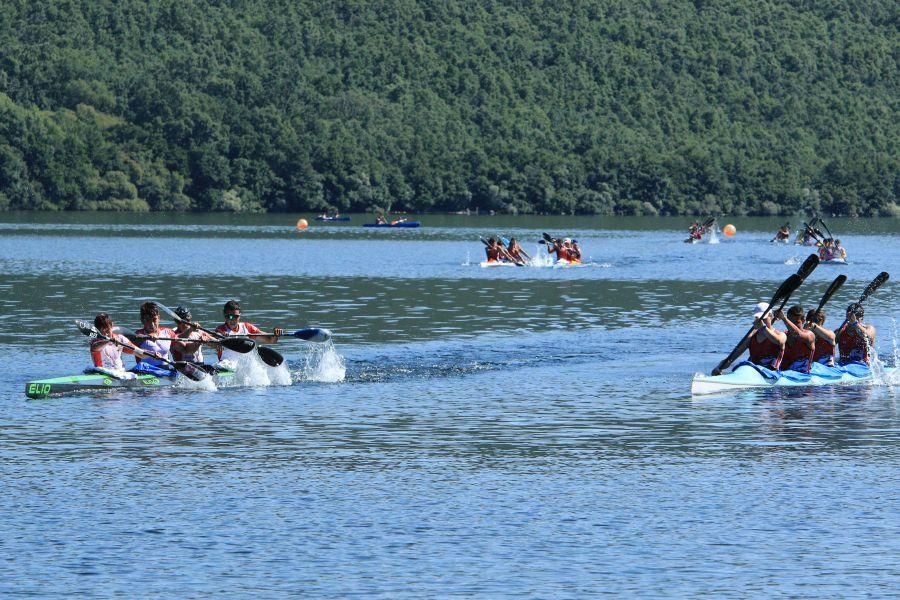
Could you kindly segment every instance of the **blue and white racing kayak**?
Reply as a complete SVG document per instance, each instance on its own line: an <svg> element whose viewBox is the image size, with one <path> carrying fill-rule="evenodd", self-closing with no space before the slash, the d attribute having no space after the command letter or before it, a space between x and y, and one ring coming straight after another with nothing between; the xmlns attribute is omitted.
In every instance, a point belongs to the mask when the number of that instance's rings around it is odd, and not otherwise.
<svg viewBox="0 0 900 600"><path fill-rule="evenodd" d="M723 393L751 388L792 387L834 385L855 385L873 383L875 379L871 370L866 365L853 364L842 367L829 367L819 364L815 364L810 374L787 370L783 371L772 371L743 361L732 372L716 376L696 374L692 380L691 395L701 395ZM897 367L883 369L885 376L892 379L897 377Z"/></svg>

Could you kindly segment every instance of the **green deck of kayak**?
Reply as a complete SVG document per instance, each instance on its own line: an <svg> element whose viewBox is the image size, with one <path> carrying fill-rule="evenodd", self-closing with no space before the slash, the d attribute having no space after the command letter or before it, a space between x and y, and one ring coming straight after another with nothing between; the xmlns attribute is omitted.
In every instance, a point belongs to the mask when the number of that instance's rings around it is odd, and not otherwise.
<svg viewBox="0 0 900 600"><path fill-rule="evenodd" d="M25 387L26 397L34 399L44 398L54 395L84 391L92 391L119 388L142 388L172 385L178 378L174 377L160 377L148 374L137 375L135 379L118 379L109 375L97 373L90 373L39 380L28 382ZM223 371L214 376L217 382L229 379L233 376L233 371Z"/></svg>

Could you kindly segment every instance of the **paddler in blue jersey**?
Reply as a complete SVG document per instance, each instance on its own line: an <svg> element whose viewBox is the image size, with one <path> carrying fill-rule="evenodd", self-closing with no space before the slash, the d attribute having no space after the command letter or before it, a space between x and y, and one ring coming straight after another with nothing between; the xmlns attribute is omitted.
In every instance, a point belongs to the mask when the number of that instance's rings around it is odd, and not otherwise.
<svg viewBox="0 0 900 600"><path fill-rule="evenodd" d="M140 308L140 317L143 327L135 332L138 338L144 337L138 347L146 353L171 360L170 349L177 335L175 331L167 327L161 327L159 310L155 302L149 301L143 303ZM164 376L173 374L172 370L160 360L151 356L143 358L137 357L137 364L132 371Z"/></svg>
<svg viewBox="0 0 900 600"><path fill-rule="evenodd" d="M776 312L775 317L783 321L787 328L783 355L780 366L781 370L791 370L808 374L813 360L816 338L813 332L804 328L805 318L804 310L801 305L794 305L785 314L781 309Z"/></svg>

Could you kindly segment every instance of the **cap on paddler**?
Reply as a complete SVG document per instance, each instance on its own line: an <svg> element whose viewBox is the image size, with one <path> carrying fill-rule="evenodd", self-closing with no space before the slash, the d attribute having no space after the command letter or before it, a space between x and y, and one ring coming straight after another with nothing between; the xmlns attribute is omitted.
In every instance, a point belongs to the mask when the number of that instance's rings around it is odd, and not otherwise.
<svg viewBox="0 0 900 600"><path fill-rule="evenodd" d="M761 302L756 305L754 311L753 318L760 318L770 307L769 303L765 302Z"/></svg>
<svg viewBox="0 0 900 600"><path fill-rule="evenodd" d="M181 319L185 321L192 321L192 317L191 312L188 308L182 306L178 306L174 311L177 316Z"/></svg>

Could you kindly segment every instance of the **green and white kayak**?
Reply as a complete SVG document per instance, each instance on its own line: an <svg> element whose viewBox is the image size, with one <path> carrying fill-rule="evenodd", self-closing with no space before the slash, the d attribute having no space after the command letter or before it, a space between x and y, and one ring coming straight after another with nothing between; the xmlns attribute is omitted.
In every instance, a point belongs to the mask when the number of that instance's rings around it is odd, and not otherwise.
<svg viewBox="0 0 900 600"><path fill-rule="evenodd" d="M786 371L776 378L765 377L761 372L749 365L743 364L737 367L732 372L716 376L696 374L692 380L691 391L692 395L701 395L721 393L753 388L794 387L833 385L856 385L874 383L876 379L874 374L868 371L863 375L859 376L848 372L839 373L831 376L807 375ZM884 377L892 380L898 377L897 368L893 367L884 368Z"/></svg>
<svg viewBox="0 0 900 600"><path fill-rule="evenodd" d="M40 399L56 395L80 392L104 391L123 388L130 389L139 389L166 386L171 386L183 377L179 375L171 377L143 374L138 374L131 378L124 378L118 377L111 373L93 372L83 374L32 381L25 384L25 392L27 397L33 399ZM215 374L211 376L216 384L226 384L233 379L234 371L227 369L219 369Z"/></svg>

